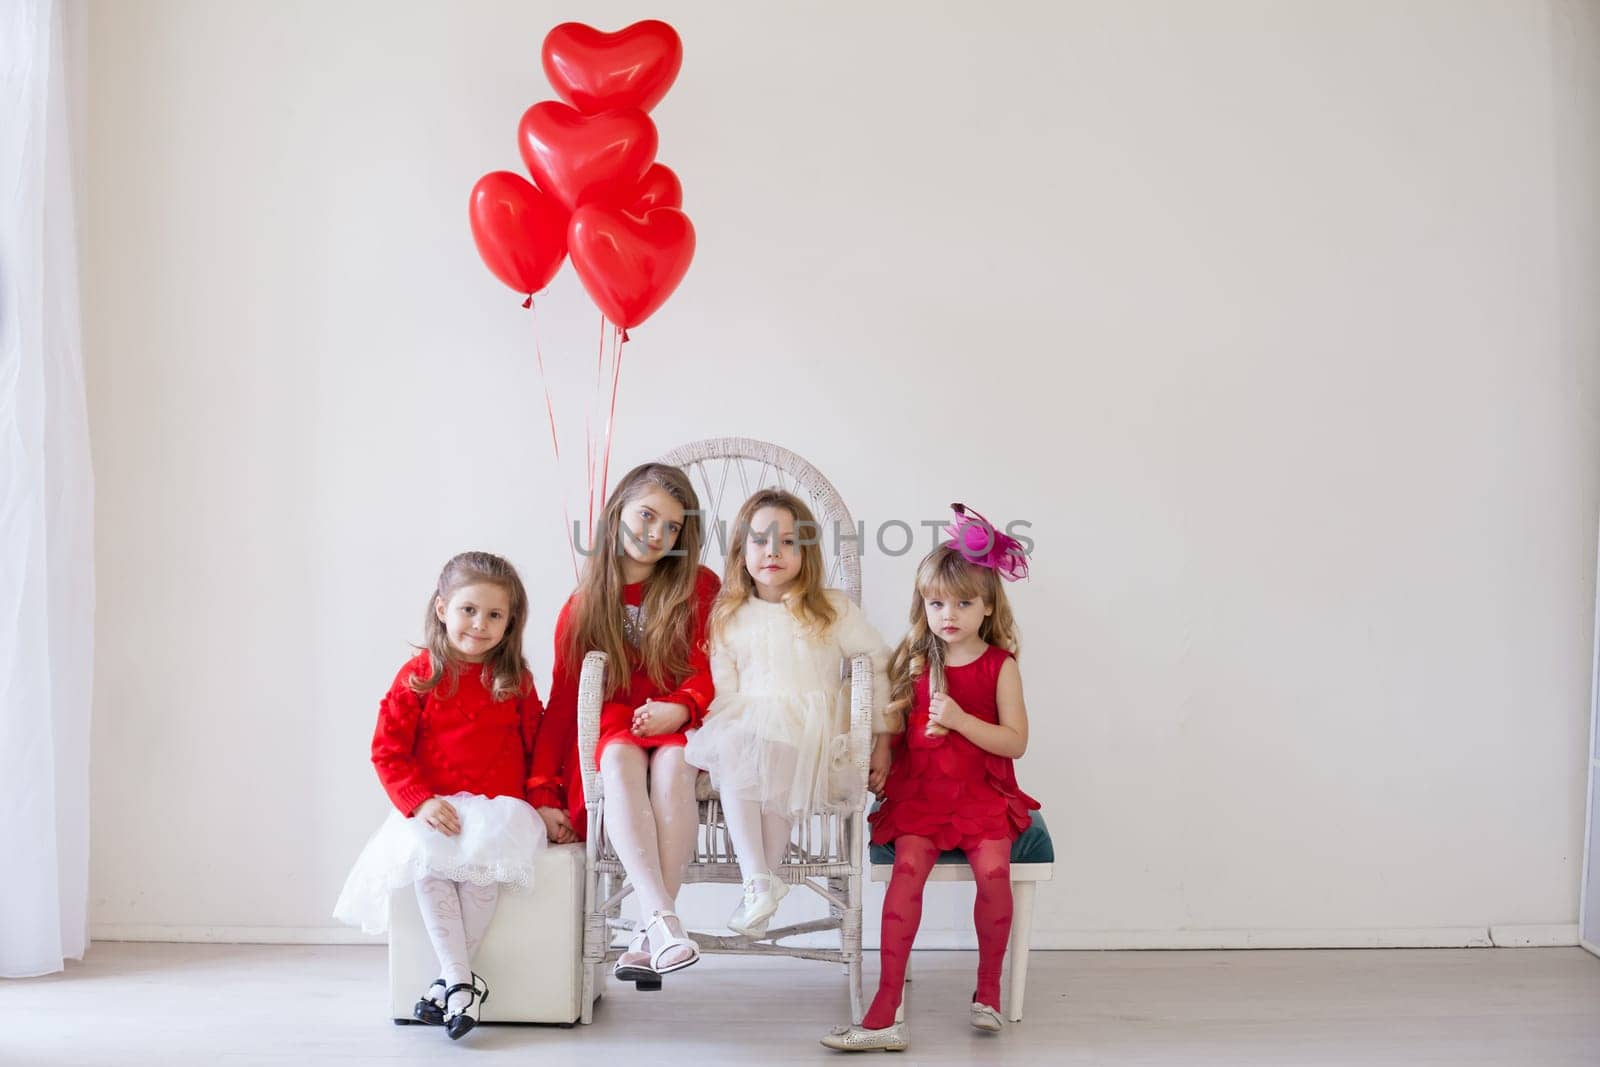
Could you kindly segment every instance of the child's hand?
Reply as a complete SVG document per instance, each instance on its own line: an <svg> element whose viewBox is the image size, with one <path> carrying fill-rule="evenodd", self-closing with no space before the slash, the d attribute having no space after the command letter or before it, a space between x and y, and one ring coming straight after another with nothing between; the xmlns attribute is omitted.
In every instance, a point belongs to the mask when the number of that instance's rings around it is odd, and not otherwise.
<svg viewBox="0 0 1600 1067"><path fill-rule="evenodd" d="M567 813L561 809L553 807L538 807L536 810L544 823L549 841L553 843L562 844L574 842L577 838Z"/></svg>
<svg viewBox="0 0 1600 1067"><path fill-rule="evenodd" d="M868 791L881 796L891 767L892 755L889 739L890 735L882 734L875 737L869 764Z"/></svg>
<svg viewBox="0 0 1600 1067"><path fill-rule="evenodd" d="M425 801L414 810L413 817L420 819L432 828L447 836L457 836L461 828L459 814L450 803L440 796L435 796Z"/></svg>
<svg viewBox="0 0 1600 1067"><path fill-rule="evenodd" d="M638 737L649 737L673 733L681 729L690 719L688 708L680 704L651 701L640 706L634 713L631 730Z"/></svg>
<svg viewBox="0 0 1600 1067"><path fill-rule="evenodd" d="M932 695L930 699L928 723L925 732L930 737L942 736L953 731L959 732L971 717L952 699L946 693L940 692Z"/></svg>

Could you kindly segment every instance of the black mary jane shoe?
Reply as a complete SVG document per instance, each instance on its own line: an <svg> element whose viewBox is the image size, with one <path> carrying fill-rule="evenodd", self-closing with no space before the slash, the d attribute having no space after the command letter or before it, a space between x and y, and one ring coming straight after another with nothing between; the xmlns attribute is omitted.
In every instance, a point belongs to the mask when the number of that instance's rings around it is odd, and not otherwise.
<svg viewBox="0 0 1600 1067"><path fill-rule="evenodd" d="M445 986L444 979L440 978L431 983L426 994L416 1002L412 1013L413 1019L422 1024L435 1026L444 1024L444 1006L432 996L433 989L437 987L441 990L441 996Z"/></svg>
<svg viewBox="0 0 1600 1067"><path fill-rule="evenodd" d="M445 1001L447 1005L451 996L459 991L467 991L472 995L467 1004L459 1011L445 1015L443 1023L451 1040L458 1040L472 1030L480 1022L477 1017L468 1013L472 1008L487 1001L489 994L488 984L473 972L472 982L453 985L446 990Z"/></svg>

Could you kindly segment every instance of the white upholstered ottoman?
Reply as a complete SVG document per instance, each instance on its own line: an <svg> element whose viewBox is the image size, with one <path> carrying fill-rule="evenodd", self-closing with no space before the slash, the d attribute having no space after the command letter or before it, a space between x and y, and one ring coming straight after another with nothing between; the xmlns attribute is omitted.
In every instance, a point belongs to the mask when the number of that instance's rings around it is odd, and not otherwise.
<svg viewBox="0 0 1600 1067"><path fill-rule="evenodd" d="M538 1023L573 1024L581 1014L582 921L585 853L583 844L549 845L537 862L533 887L528 891L501 890L495 915L473 962L473 970L487 982L491 995L481 1007L480 1021L487 1023ZM389 936L389 970L391 1014L396 1023L411 1023L413 1004L438 975L438 963L420 917L412 888L397 890L391 898L391 928Z"/></svg>

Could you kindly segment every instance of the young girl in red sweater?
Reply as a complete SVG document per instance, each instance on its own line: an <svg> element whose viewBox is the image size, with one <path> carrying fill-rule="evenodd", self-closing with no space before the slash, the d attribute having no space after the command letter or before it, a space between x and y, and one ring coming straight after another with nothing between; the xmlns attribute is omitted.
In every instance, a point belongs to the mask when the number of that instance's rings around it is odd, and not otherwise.
<svg viewBox="0 0 1600 1067"><path fill-rule="evenodd" d="M536 857L545 845L546 830L526 799L529 756L543 709L521 654L528 604L522 582L508 561L486 553L468 552L447 561L427 605L424 648L402 667L380 705L371 758L395 809L366 846L350 874L333 915L372 934L387 930L391 891L413 883L423 920L441 965L441 974L418 1002L412 1014L421 1022L444 1025L451 1039L458 1039L477 1024L469 1009L488 996L488 987L471 971L470 961L492 918L500 885L530 886Z"/></svg>
<svg viewBox="0 0 1600 1067"><path fill-rule="evenodd" d="M1027 557L1019 544L958 503L947 541L919 563L910 613L910 630L891 660L889 720L907 717L903 733L876 737L870 785L884 800L871 817L873 844L894 843L895 861L882 912L880 986L860 1025L838 1028L821 1040L825 1046L843 1051L902 1050L909 1045L906 1023L894 1021L901 1001L907 959L920 921L924 885L942 850L960 849L972 866L976 888L974 920L979 949L977 985L968 1010L972 1026L989 1033L1001 1030L999 983L1012 917L1009 867L1012 842L1030 825L1030 811L1040 805L1019 788L1012 763L1027 746L1028 724L1017 658L1017 633L1002 582L1027 576ZM892 757L885 777L882 756Z"/></svg>
<svg viewBox="0 0 1600 1067"><path fill-rule="evenodd" d="M620 480L603 511L577 588L557 618L550 702L535 746L529 793L553 841L564 842L586 837L588 823L576 739L577 688L584 656L592 649L608 653L596 755L602 783L604 824L639 904L643 921L613 972L620 979L654 987L662 976L697 962L699 948L688 938L673 908L697 839L696 769L683 759L687 729L699 726L714 694L705 641L707 619L720 584L714 573L698 564L703 536L697 496L687 476L676 467L651 463L635 468Z"/></svg>

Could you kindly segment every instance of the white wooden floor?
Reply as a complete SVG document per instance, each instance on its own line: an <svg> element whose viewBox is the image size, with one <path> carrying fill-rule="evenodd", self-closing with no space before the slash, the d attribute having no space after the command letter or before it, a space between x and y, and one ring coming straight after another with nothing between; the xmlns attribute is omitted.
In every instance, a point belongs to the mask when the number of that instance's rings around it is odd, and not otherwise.
<svg viewBox="0 0 1600 1067"><path fill-rule="evenodd" d="M1600 1065L1600 960L1579 949L1198 952L1033 952L1026 1019L995 1038L972 1031L965 1020L975 953L918 952L909 1011L913 1048L884 1063L1291 1065ZM615 1067L669 1063L720 1064L842 1062L815 1039L847 1012L842 973L826 964L709 957L653 995L611 983L591 1028L482 1027L454 1047L438 1028L396 1027L387 1018L382 948L95 943L85 962L49 978L0 983L6 1022L0 1029L0 1064L432 1064L459 1055L474 1062Z"/></svg>

